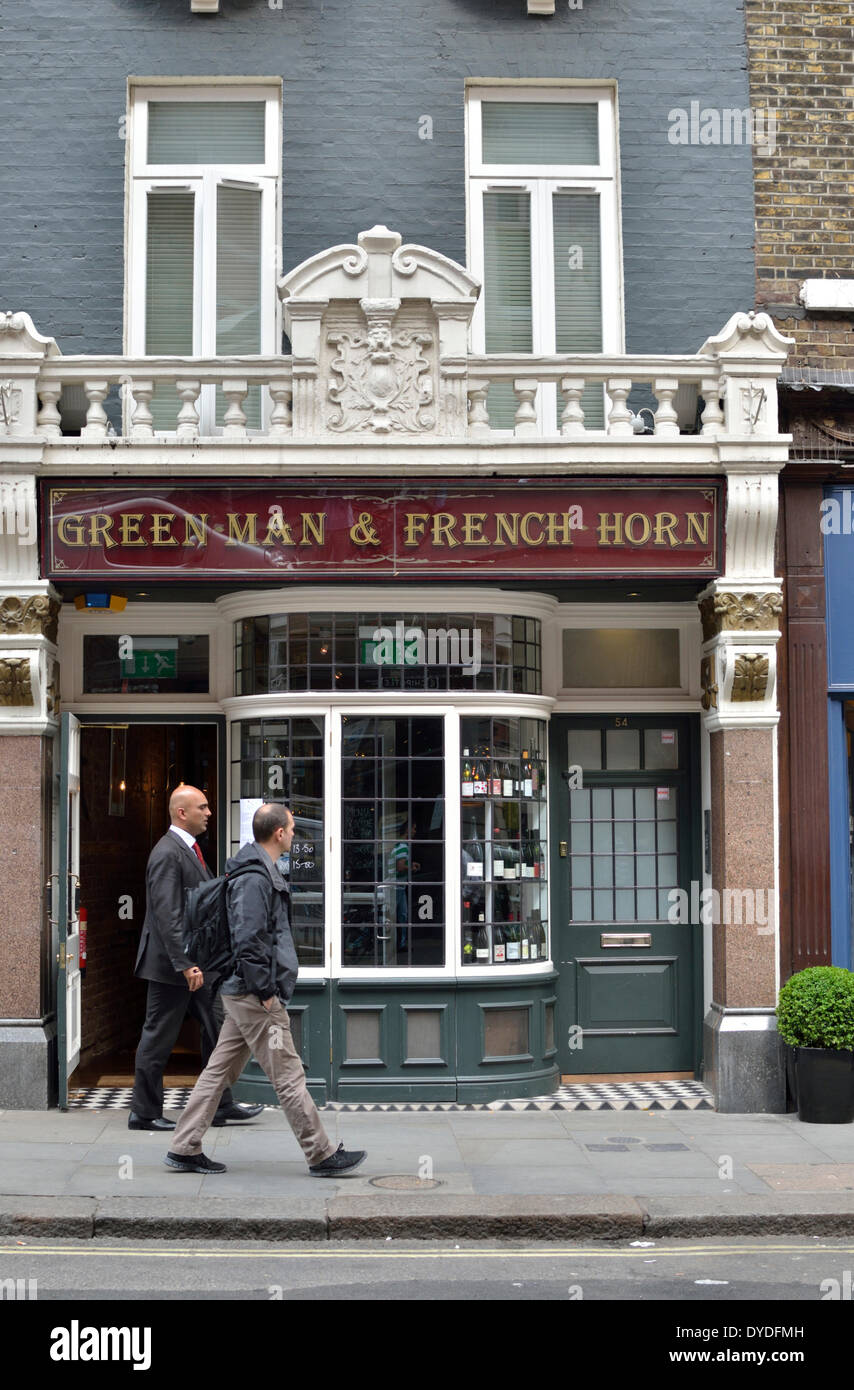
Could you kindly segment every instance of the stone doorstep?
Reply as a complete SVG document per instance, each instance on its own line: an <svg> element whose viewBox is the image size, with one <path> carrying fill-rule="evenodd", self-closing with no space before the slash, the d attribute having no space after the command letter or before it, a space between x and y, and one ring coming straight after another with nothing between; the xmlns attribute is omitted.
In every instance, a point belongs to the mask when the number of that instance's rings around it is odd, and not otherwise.
<svg viewBox="0 0 854 1390"><path fill-rule="evenodd" d="M0 1197L0 1238L111 1238L300 1241L379 1239L518 1239L545 1241L654 1239L802 1235L851 1236L854 1232L854 1193L733 1194L710 1197L635 1197L619 1194L536 1196L430 1193L264 1199L196 1199Z"/></svg>

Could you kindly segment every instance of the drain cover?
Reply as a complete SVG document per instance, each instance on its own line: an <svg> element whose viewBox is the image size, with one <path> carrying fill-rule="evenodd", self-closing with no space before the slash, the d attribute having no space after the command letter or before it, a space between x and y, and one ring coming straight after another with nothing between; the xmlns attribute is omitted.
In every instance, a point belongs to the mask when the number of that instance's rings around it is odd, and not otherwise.
<svg viewBox="0 0 854 1390"><path fill-rule="evenodd" d="M442 1185L441 1181L434 1179L422 1179L416 1176L406 1175L390 1175L369 1180L371 1185L379 1188L400 1191L411 1191L432 1190Z"/></svg>

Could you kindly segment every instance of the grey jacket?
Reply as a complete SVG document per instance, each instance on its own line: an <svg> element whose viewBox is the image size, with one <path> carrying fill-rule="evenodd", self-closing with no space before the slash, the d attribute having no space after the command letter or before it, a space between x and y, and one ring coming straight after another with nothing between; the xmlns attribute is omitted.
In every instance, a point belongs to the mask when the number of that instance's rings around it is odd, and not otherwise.
<svg viewBox="0 0 854 1390"><path fill-rule="evenodd" d="M226 903L233 950L233 967L222 986L222 993L229 995L251 994L263 1001L275 996L286 1004L292 995L298 975L298 960L289 924L289 890L284 880L264 850L253 842L242 847L237 855L226 862L226 874L239 865L258 861L266 873L245 873L227 887Z"/></svg>

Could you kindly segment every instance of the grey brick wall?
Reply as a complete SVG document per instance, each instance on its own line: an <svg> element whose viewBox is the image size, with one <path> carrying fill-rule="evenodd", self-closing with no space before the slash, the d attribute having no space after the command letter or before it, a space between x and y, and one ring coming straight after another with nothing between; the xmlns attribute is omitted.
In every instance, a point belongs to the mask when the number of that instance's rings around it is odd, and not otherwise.
<svg viewBox="0 0 854 1390"><path fill-rule="evenodd" d="M754 299L752 159L749 147L672 145L667 137L671 107L748 107L743 0L585 0L578 10L559 0L554 19L528 18L522 0L284 0L280 11L264 0L222 0L220 16L192 16L188 0L3 0L0 23L0 308L23 309L68 352L122 350L125 143L120 137L128 75L272 75L284 77L284 269L330 245L352 239L377 221L464 263L465 223L463 95L465 77L618 79L627 349L632 352L691 352L736 309L750 307ZM433 118L433 141L419 139L419 118Z"/></svg>

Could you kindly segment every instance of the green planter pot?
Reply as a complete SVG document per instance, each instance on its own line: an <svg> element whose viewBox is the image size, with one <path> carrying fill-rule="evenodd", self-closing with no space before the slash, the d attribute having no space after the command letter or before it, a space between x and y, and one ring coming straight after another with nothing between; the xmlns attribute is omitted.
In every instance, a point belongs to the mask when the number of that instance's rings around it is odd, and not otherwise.
<svg viewBox="0 0 854 1390"><path fill-rule="evenodd" d="M841 1124L854 1122L854 1051L807 1047L798 1047L796 1051L796 1067L798 1116L801 1121L822 1124Z"/></svg>

